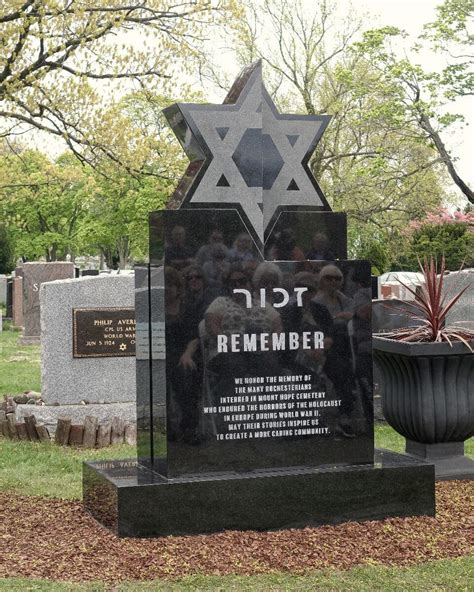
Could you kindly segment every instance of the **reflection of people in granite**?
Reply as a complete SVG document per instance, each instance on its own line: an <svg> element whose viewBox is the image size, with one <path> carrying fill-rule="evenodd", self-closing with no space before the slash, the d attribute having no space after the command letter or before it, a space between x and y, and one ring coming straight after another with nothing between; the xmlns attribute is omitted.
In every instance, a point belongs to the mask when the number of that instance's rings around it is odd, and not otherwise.
<svg viewBox="0 0 474 592"><path fill-rule="evenodd" d="M277 302L282 298L273 292L273 288L277 288L282 285L283 275L279 267L275 264L271 262L261 262L255 270L252 278L253 290L255 298L260 299L260 289L265 290L265 299L268 304L273 304L276 298Z"/></svg>
<svg viewBox="0 0 474 592"><path fill-rule="evenodd" d="M301 272L295 275L294 288L307 288L302 294L302 306L298 306L295 295L291 298L290 302L282 311L284 326L286 331L296 331L301 334L305 331L322 331L324 335L324 350L316 349L305 349L301 348L295 351L287 350L284 355L284 364L296 372L311 371L314 383L320 382L320 378L326 358L326 353L332 347L333 320L327 308L314 300L317 290L317 280L313 273L307 272Z"/></svg>
<svg viewBox="0 0 474 592"><path fill-rule="evenodd" d="M275 241L270 251L270 259L278 261L305 261L305 256L301 249L296 245L296 241L294 237L294 234L291 228L284 229L276 235Z"/></svg>
<svg viewBox="0 0 474 592"><path fill-rule="evenodd" d="M246 233L242 233L237 236L234 242L232 247L229 251L228 257L230 262L250 262L256 260L256 256L253 247L253 243L251 237Z"/></svg>
<svg viewBox="0 0 474 592"><path fill-rule="evenodd" d="M348 326L353 317L353 301L342 293L344 278L340 269L335 265L330 264L323 267L319 275L319 288L314 300L327 308L333 320L333 344L327 354L327 358L324 367L324 371L333 384L337 394L341 400L341 418L338 432L345 437L355 437L349 422L353 409L354 403L354 380L352 350Z"/></svg>
<svg viewBox="0 0 474 592"><path fill-rule="evenodd" d="M366 278L362 272L355 272L353 279L358 288L353 298L354 302L354 316L353 321L354 335L353 339L355 354L355 372L357 381L360 389L364 413L367 421L371 421L373 414L372 389L372 328L371 324L372 304L372 297L371 280L370 276Z"/></svg>
<svg viewBox="0 0 474 592"><path fill-rule="evenodd" d="M224 245L216 243L212 247L210 251L210 260L206 261L203 266L203 271L205 275L208 285L213 288L218 290L222 288L223 284L223 278L227 273L230 267L230 264L227 258L227 249Z"/></svg>
<svg viewBox="0 0 474 592"><path fill-rule="evenodd" d="M210 305L205 314L205 324L208 337L208 364L210 369L223 377L225 382L230 381L233 385L233 378L241 376L254 376L278 371L278 362L275 356L265 355L265 367L262 367L262 352L219 352L217 348L217 335L226 335L230 339L233 334L242 335L246 333L255 334L281 332L281 322L279 313L268 304L264 307L251 301L249 308L246 295L241 293L235 293L234 289L252 292L251 282L242 265L238 263L233 263L225 277L225 288L227 295L216 298Z"/></svg>
<svg viewBox="0 0 474 592"><path fill-rule="evenodd" d="M173 227L170 238L170 244L165 249L165 257L166 265L171 266L177 269L182 269L191 263L194 255L193 251L186 243L186 232L183 226L178 225Z"/></svg>
<svg viewBox="0 0 474 592"><path fill-rule="evenodd" d="M197 265L192 265L185 269L184 276L185 287L184 300L184 315L191 321L189 322L198 324L203 319L205 311L214 298L218 295L215 290L207 286L206 278L201 267Z"/></svg>
<svg viewBox="0 0 474 592"><path fill-rule="evenodd" d="M196 255L196 263L202 267L206 262L212 260L212 250L214 245L221 245L227 253L227 248L224 243L223 238L222 232L218 229L214 229L210 234L208 239L208 243L200 247Z"/></svg>
<svg viewBox="0 0 474 592"><path fill-rule="evenodd" d="M334 253L330 249L328 245L328 239L327 235L323 232L318 232L313 235L311 248L306 254L306 259L313 260L317 260L330 261L335 259Z"/></svg>
<svg viewBox="0 0 474 592"><path fill-rule="evenodd" d="M198 423L198 400L200 389L200 376L198 356L198 326L199 320L186 313L183 300L183 283L179 272L168 266L165 270L165 301L166 323L165 335L166 339L166 379L168 384L167 388L173 393L179 418L174 426L170 416L168 420L168 439L182 439L193 444L196 438Z"/></svg>

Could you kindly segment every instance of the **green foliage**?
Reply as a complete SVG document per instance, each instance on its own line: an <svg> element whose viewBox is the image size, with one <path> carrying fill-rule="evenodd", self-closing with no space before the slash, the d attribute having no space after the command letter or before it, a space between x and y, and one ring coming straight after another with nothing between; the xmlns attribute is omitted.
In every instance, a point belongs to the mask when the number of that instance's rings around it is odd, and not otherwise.
<svg viewBox="0 0 474 592"><path fill-rule="evenodd" d="M64 155L52 163L44 154L34 150L17 151L0 155L0 213L8 226L15 257L23 257L28 260L45 257L47 261L63 260L68 253L74 253L77 248L77 231L88 205L93 179L87 175L86 170L71 156Z"/></svg>
<svg viewBox="0 0 474 592"><path fill-rule="evenodd" d="M123 152L121 122L109 109L114 96L121 96L134 87L144 89L169 88L177 79L175 72L190 72L196 64L200 42L210 31L238 12L235 0L184 0L178 3L161 0L125 3L120 0L83 0L76 2L49 0L34 1L2 0L0 19L1 52L0 60L0 110L3 119L2 136L15 136L33 128L47 133L61 141L84 163L99 167L105 160L117 164L127 171L140 174L143 163L141 158L129 159L129 153Z"/></svg>
<svg viewBox="0 0 474 592"><path fill-rule="evenodd" d="M14 267L13 251L10 239L7 232L6 228L0 224L0 274L5 274L11 271Z"/></svg>
<svg viewBox="0 0 474 592"><path fill-rule="evenodd" d="M447 269L453 271L459 270L461 266L474 267L474 232L470 231L468 223L448 223L446 224L425 224L413 232L409 246L409 250L398 260L403 269L419 271L418 257L422 260L432 256L439 262L444 254Z"/></svg>
<svg viewBox="0 0 474 592"><path fill-rule="evenodd" d="M386 232L378 231L374 232L362 223L353 221L348 230L348 240L350 256L353 258L367 260L370 262L373 275L380 275L388 270L390 261L389 244L388 236Z"/></svg>
<svg viewBox="0 0 474 592"><path fill-rule="evenodd" d="M121 268L125 267L131 255L137 259L146 258L148 251L148 216L150 212L164 207L168 198L172 192L172 188L169 182L150 177L138 180L130 176L123 175L112 180L104 177L97 177L97 190L84 221L80 233L80 239L83 246L83 251L94 252L100 251L106 254L110 268L115 260Z"/></svg>
<svg viewBox="0 0 474 592"><path fill-rule="evenodd" d="M40 392L40 347L36 345L19 345L19 339L20 335L18 331L9 330L9 327L5 322L4 329L0 334L0 399L6 394L14 395L31 390Z"/></svg>

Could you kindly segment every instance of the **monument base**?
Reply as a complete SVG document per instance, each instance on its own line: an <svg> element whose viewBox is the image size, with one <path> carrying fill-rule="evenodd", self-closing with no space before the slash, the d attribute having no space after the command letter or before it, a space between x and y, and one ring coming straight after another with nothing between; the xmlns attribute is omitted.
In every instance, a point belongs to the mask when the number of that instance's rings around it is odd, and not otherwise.
<svg viewBox="0 0 474 592"><path fill-rule="evenodd" d="M429 444L416 442L406 439L406 453L412 456L434 464L435 468L435 476L436 480L474 480L474 461L464 455L464 442L452 442Z"/></svg>
<svg viewBox="0 0 474 592"><path fill-rule="evenodd" d="M265 530L311 526L341 522L424 515L435 516L435 494L434 465L407 456L384 450L376 450L374 464L353 466L311 467L298 467L282 470L264 470L242 473L217 473L168 479L131 461L89 462L83 464L83 493L85 509L97 520L120 536L142 537L207 533L225 530Z"/></svg>

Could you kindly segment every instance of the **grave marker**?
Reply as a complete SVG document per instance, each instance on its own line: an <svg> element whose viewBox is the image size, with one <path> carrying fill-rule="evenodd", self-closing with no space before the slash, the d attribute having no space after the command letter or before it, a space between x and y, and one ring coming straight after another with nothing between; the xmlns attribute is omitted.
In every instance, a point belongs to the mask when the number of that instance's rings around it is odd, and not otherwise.
<svg viewBox="0 0 474 592"><path fill-rule="evenodd" d="M338 521L434 513L434 467L394 453L374 452L373 431L371 337L371 283L369 262L346 260L346 215L331 212L325 197L306 165L330 119L326 116L280 115L262 83L260 61L241 73L223 105L175 104L164 111L191 162L170 203L179 208L150 214L150 266L136 271L138 465L123 461L84 464L84 504L92 515L125 537L207 532L225 529L270 529Z"/></svg>

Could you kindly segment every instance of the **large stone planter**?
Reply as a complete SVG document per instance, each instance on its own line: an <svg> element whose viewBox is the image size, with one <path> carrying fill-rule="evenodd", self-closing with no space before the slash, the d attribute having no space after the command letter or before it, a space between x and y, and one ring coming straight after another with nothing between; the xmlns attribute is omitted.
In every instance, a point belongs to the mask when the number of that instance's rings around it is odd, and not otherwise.
<svg viewBox="0 0 474 592"><path fill-rule="evenodd" d="M474 478L474 461L464 456L464 441L474 435L474 355L463 343L457 342L452 347L447 343L406 343L374 335L373 344L373 354L382 376L382 407L386 420L395 430L406 438L406 453L434 462L437 479Z"/></svg>

